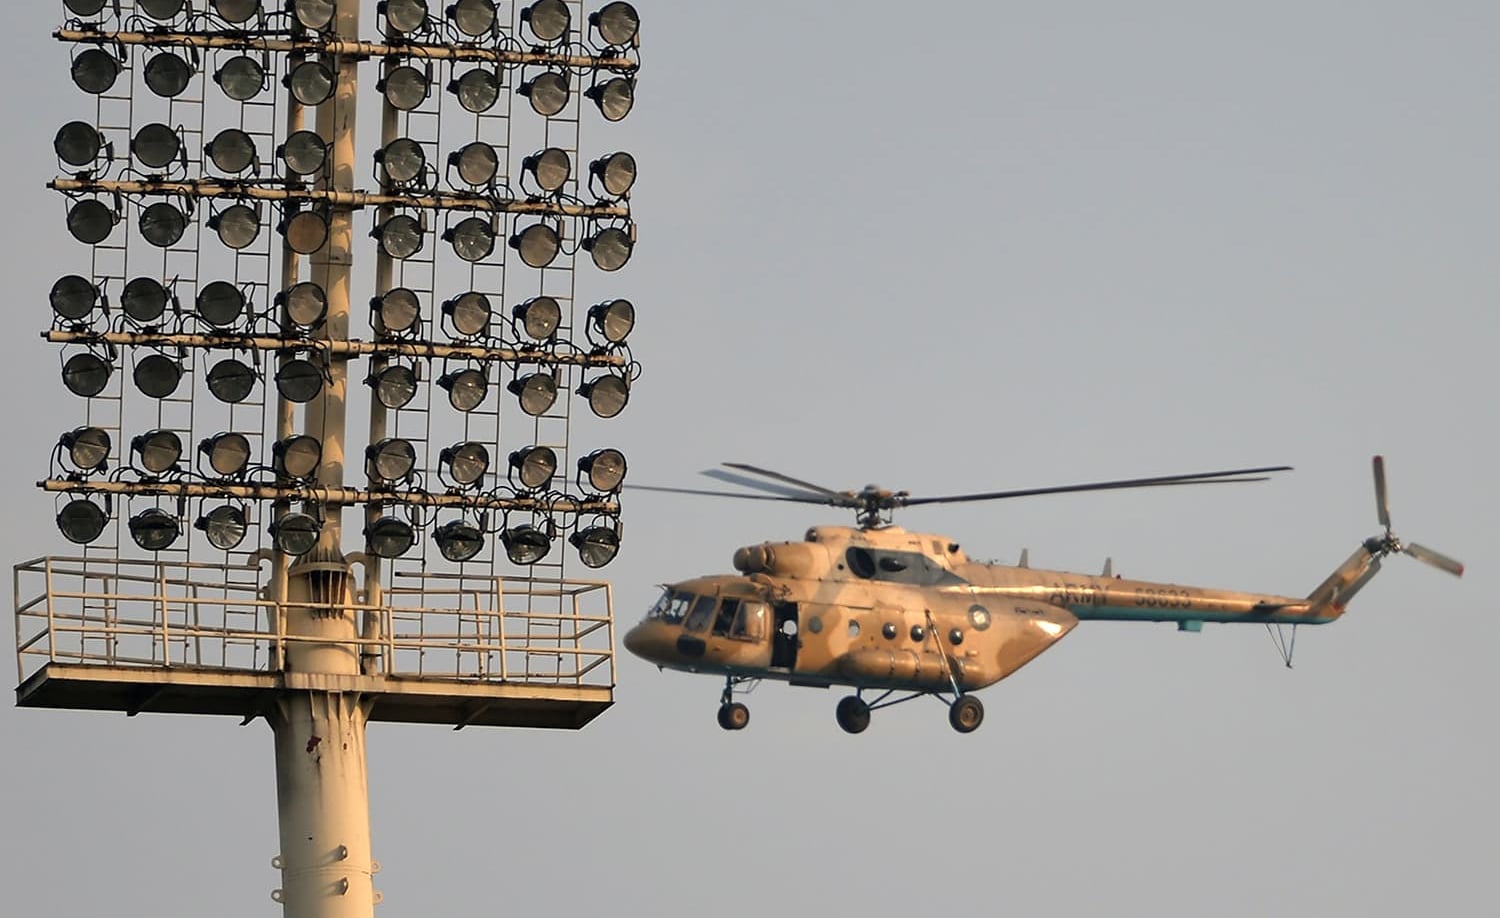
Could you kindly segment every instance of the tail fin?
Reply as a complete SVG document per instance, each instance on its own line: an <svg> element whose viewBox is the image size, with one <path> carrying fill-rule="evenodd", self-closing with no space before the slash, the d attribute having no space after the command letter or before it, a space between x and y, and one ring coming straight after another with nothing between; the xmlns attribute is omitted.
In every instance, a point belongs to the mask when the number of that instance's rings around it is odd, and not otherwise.
<svg viewBox="0 0 1500 918"><path fill-rule="evenodd" d="M1380 570L1382 553L1377 545L1375 550L1367 543L1362 545L1307 597L1309 617L1332 620L1343 614L1348 603Z"/></svg>

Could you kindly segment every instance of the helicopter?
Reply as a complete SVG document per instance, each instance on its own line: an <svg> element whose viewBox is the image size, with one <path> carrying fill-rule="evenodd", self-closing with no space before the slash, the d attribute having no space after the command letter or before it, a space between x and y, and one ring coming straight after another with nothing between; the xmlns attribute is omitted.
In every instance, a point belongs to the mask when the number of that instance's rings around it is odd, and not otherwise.
<svg viewBox="0 0 1500 918"><path fill-rule="evenodd" d="M732 558L737 574L708 575L665 585L660 598L623 640L626 649L657 667L724 677L717 722L724 730L742 730L749 723L749 708L734 698L736 690L772 680L808 687L850 686L855 692L836 703L836 723L855 735L870 726L871 712L925 696L946 702L950 724L958 733L972 733L984 720L984 707L974 692L1006 678L1064 637L1083 620L1174 622L1182 631L1200 631L1205 622L1299 626L1333 622L1392 554L1404 554L1459 577L1464 565L1434 550L1398 539L1392 529L1382 456L1373 457L1377 517L1384 532L1367 539L1317 587L1303 598L1126 579L1113 574L1109 560L1099 576L1030 568L1025 550L1016 566L973 561L947 536L915 532L893 525L893 510L918 505L999 500L1059 493L1263 481L1290 466L1272 466L924 498L871 485L857 491L838 491L742 462L701 473L751 492L631 485L637 490L827 505L856 511L856 526L812 526L802 541L768 542L738 548Z"/></svg>

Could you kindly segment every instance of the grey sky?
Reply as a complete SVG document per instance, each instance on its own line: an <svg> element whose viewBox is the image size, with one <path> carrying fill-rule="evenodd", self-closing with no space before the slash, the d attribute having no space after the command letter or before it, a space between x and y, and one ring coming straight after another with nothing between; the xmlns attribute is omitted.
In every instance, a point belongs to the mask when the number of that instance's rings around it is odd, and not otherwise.
<svg viewBox="0 0 1500 918"><path fill-rule="evenodd" d="M697 471L723 459L755 462L840 489L872 482L929 494L1287 462L1297 470L1263 485L1065 497L907 511L904 526L951 535L973 555L1094 571L1108 554L1127 576L1305 594L1376 527L1368 461L1386 454L1397 530L1470 563L1462 582L1396 558L1340 623L1300 634L1296 670L1286 671L1258 625L1177 635L1170 626L1088 623L1010 680L984 692L988 720L976 735L958 737L932 702L879 712L867 734L847 737L832 720L839 692L768 686L750 696L751 727L728 736L713 723L719 685L621 658L616 707L578 735L374 725L369 738L373 828L386 914L753 914L1002 912L1043 915L1479 915L1493 899L1497 673L1494 351L1497 343L1500 8L1483 2L906 4L640 3L645 63L636 110L613 136L640 161L638 250L615 283L641 310L635 348L646 373L610 431L638 482L698 487ZM274 915L276 820L270 731L224 719L0 710L0 885L12 914ZM17 329L1 343L11 433L2 560L63 551L48 498L35 491L50 443L80 410L57 383L55 351L36 339L53 279L87 265L84 248L66 237L48 141L58 125L91 110L67 78L67 50L49 40L61 3L11 4L0 68L11 87L3 148L15 220L0 224ZM624 550L611 568L620 625L635 621L661 581L727 569L734 547L845 519L835 511L628 493Z"/></svg>

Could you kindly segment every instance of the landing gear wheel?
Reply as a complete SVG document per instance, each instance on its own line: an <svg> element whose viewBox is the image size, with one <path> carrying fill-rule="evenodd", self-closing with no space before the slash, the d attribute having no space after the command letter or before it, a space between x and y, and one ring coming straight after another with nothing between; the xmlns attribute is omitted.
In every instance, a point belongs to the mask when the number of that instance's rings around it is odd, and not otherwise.
<svg viewBox="0 0 1500 918"><path fill-rule="evenodd" d="M980 699L971 695L964 695L957 699L950 707L949 718L951 727L960 733L971 733L980 726L984 717L984 710Z"/></svg>
<svg viewBox="0 0 1500 918"><path fill-rule="evenodd" d="M863 732L869 725L871 717L870 707L860 698L856 696L847 696L838 703L836 710L836 718L840 727L848 733L855 734Z"/></svg>
<svg viewBox="0 0 1500 918"><path fill-rule="evenodd" d="M749 722L750 714L746 705L736 702L722 704L718 711L718 723L724 730L735 731L744 729Z"/></svg>

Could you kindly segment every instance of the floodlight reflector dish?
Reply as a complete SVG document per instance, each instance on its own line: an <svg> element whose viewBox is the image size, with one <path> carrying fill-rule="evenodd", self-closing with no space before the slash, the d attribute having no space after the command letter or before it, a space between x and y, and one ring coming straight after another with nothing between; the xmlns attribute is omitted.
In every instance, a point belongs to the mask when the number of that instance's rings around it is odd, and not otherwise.
<svg viewBox="0 0 1500 918"><path fill-rule="evenodd" d="M285 308L285 318L293 325L305 331L310 331L322 323L327 311L327 300L326 293L320 285L312 281L302 281L277 296L277 303Z"/></svg>
<svg viewBox="0 0 1500 918"><path fill-rule="evenodd" d="M367 382L374 390L377 400L388 410L398 410L409 404L414 397L418 388L416 374L412 368L404 365L396 364L387 367L371 377Z"/></svg>
<svg viewBox="0 0 1500 918"><path fill-rule="evenodd" d="M142 276L133 279L127 283L123 289L120 300L122 310L128 318L139 324L148 325L160 319L164 313L168 300L168 294L162 284L153 278Z"/></svg>
<svg viewBox="0 0 1500 918"><path fill-rule="evenodd" d="M208 372L207 383L210 392L220 401L230 404L236 404L244 401L252 392L257 381L257 375L250 366L234 358L227 358L216 363Z"/></svg>
<svg viewBox="0 0 1500 918"><path fill-rule="evenodd" d="M246 305L245 295L233 284L223 280L210 282L200 290L196 300L196 309L199 316L210 324L220 328L231 326L244 312Z"/></svg>
<svg viewBox="0 0 1500 918"><path fill-rule="evenodd" d="M163 248L171 247L181 240L186 228L187 219L182 210L173 204L163 201L158 201L147 206L142 212L139 218L139 229L144 239L153 245Z"/></svg>
<svg viewBox="0 0 1500 918"><path fill-rule="evenodd" d="M102 470L109 457L112 447L111 438L106 430L99 427L86 426L77 428L61 437L60 443L67 452L71 464L81 472L92 472Z"/></svg>
<svg viewBox="0 0 1500 918"><path fill-rule="evenodd" d="M279 368L274 378L278 392L289 401L297 403L307 403L317 396L323 386L324 380L322 370L307 359L298 357L285 361Z"/></svg>
<svg viewBox="0 0 1500 918"><path fill-rule="evenodd" d="M159 475L175 468L182 455L182 442L174 431L163 429L156 429L133 438L131 446L132 452L138 455L141 468L154 475Z"/></svg>
<svg viewBox="0 0 1500 918"><path fill-rule="evenodd" d="M181 379L182 369L178 362L160 353L152 353L139 360L133 369L133 379L138 389L149 397L159 399L167 398L175 392Z"/></svg>
<svg viewBox="0 0 1500 918"><path fill-rule="evenodd" d="M273 463L277 472L289 478L303 480L313 478L317 473L321 463L321 444L319 440L309 435L295 435L277 442L273 447Z"/></svg>
<svg viewBox="0 0 1500 918"><path fill-rule="evenodd" d="M591 87L584 94L592 100L605 119L610 122L617 122L625 118L633 108L634 94L634 80L627 77L616 77Z"/></svg>
<svg viewBox="0 0 1500 918"><path fill-rule="evenodd" d="M589 16L589 22L595 29L606 46L621 47L631 45L638 35L640 22L636 8L631 4L622 0L614 0Z"/></svg>
<svg viewBox="0 0 1500 918"><path fill-rule="evenodd" d="M68 275L56 280L49 293L49 300L55 315L68 321L79 321L87 318L99 302L99 291L90 281L78 275Z"/></svg>
<svg viewBox="0 0 1500 918"><path fill-rule="evenodd" d="M577 392L588 400L591 411L598 417L607 419L617 416L627 406L629 395L629 384L623 376L607 374L580 386Z"/></svg>
<svg viewBox="0 0 1500 918"><path fill-rule="evenodd" d="M525 171L531 174L538 185L549 194L559 192L571 178L571 160L564 150L552 146L522 159L522 166Z"/></svg>
<svg viewBox="0 0 1500 918"><path fill-rule="evenodd" d="M262 12L260 0L212 0L212 6L221 18L232 24L238 25L248 22L258 14Z"/></svg>
<svg viewBox="0 0 1500 918"><path fill-rule="evenodd" d="M481 443L472 441L456 444L441 451L439 460L447 470L449 479L461 487L471 487L480 483L488 469L490 459L487 448Z"/></svg>
<svg viewBox="0 0 1500 918"><path fill-rule="evenodd" d="M376 161L383 165L387 179L396 184L409 184L421 178L426 168L426 158L422 145L416 141L406 137L392 140L376 154Z"/></svg>
<svg viewBox="0 0 1500 918"><path fill-rule="evenodd" d="M549 44L565 37L570 27L570 12L563 0L538 0L538 2L522 9L520 16L521 21L529 26L532 33L538 40Z"/></svg>
<svg viewBox="0 0 1500 918"><path fill-rule="evenodd" d="M445 233L445 239L451 242L455 253L461 260L471 263L482 261L494 251L495 236L490 220L478 217L467 217Z"/></svg>
<svg viewBox="0 0 1500 918"><path fill-rule="evenodd" d="M392 106L401 111L410 111L421 105L430 93L430 81L425 72L411 65L404 64L392 69L378 87Z"/></svg>
<svg viewBox="0 0 1500 918"><path fill-rule="evenodd" d="M556 258L560 250L560 239L556 230L548 223L536 223L525 228L511 237L509 242L510 246L518 251L523 262L532 268L542 268L551 264Z"/></svg>
<svg viewBox="0 0 1500 918"><path fill-rule="evenodd" d="M614 198L620 198L629 194L637 175L636 161L632 154L623 151L613 153L594 161L590 166L590 173L598 178L607 195Z"/></svg>
<svg viewBox="0 0 1500 918"><path fill-rule="evenodd" d="M557 395L557 384L554 378L548 373L537 372L514 380L508 386L508 390L517 396L522 410L527 414L534 417L544 415L555 403Z"/></svg>
<svg viewBox="0 0 1500 918"><path fill-rule="evenodd" d="M619 227L607 227L583 240L583 248L589 252L595 265L603 271L610 272L618 270L626 264L632 255L634 243L628 232Z"/></svg>
<svg viewBox="0 0 1500 918"><path fill-rule="evenodd" d="M131 140L131 152L146 167L152 169L163 169L173 164L178 158L182 148L180 139L175 131L164 123L151 123L142 127Z"/></svg>
<svg viewBox="0 0 1500 918"><path fill-rule="evenodd" d="M484 537L482 531L475 525L464 519L456 519L437 527L432 534L443 557L448 561L460 563L472 560L484 547Z"/></svg>
<svg viewBox="0 0 1500 918"><path fill-rule="evenodd" d="M474 38L493 32L496 22L496 8L493 0L460 0L447 8L447 14L461 34Z"/></svg>
<svg viewBox="0 0 1500 918"><path fill-rule="evenodd" d="M632 331L635 320L635 311L632 302L622 298L596 304L589 309L589 319L595 329L609 344L616 345L623 343Z"/></svg>
<svg viewBox="0 0 1500 918"><path fill-rule="evenodd" d="M545 532L530 524L522 524L505 530L500 537L510 561L518 565L532 565L545 558L551 548L551 540Z"/></svg>
<svg viewBox="0 0 1500 918"><path fill-rule="evenodd" d="M415 534L411 525L405 521L395 517L385 516L377 520L364 530L370 552L379 557L389 559L397 558L407 553L415 544Z"/></svg>
<svg viewBox="0 0 1500 918"><path fill-rule="evenodd" d="M437 380L438 385L448 391L450 404L456 409L463 412L470 412L482 404L487 394L488 384L485 374L477 369L471 367L445 374Z"/></svg>
<svg viewBox="0 0 1500 918"><path fill-rule="evenodd" d="M561 307L555 298L543 295L528 300L514 307L513 316L520 321L522 328L527 335L538 342L549 341L555 334L561 322Z"/></svg>
<svg viewBox="0 0 1500 918"><path fill-rule="evenodd" d="M244 434L236 432L226 432L217 434L202 441L199 446L199 452L207 457L209 466L217 477L226 478L238 476L247 468L251 455L251 448L249 440Z"/></svg>
<svg viewBox="0 0 1500 918"><path fill-rule="evenodd" d="M468 185L476 187L490 185L494 180L499 170L499 158L494 146L482 141L474 141L467 144L459 150L450 154L449 161L450 165L456 166L460 180Z"/></svg>
<svg viewBox="0 0 1500 918"><path fill-rule="evenodd" d="M398 287L390 290L375 301L381 328L387 334L402 334L412 329L418 322L421 316L420 303L416 293L406 287Z"/></svg>
<svg viewBox="0 0 1500 918"><path fill-rule="evenodd" d="M406 480L411 476L416 464L416 454L413 445L407 440L400 438L385 438L367 447L366 452L366 466L367 474L374 483L392 484Z"/></svg>
<svg viewBox="0 0 1500 918"><path fill-rule="evenodd" d="M246 204L233 204L211 217L209 221L210 228L215 230L221 243L230 249L241 250L251 245L259 235L260 221L258 213Z"/></svg>
<svg viewBox="0 0 1500 918"><path fill-rule="evenodd" d="M316 106L330 98L334 92L335 80L333 72L321 61L305 60L294 67L286 76L285 82L295 100L305 106Z"/></svg>
<svg viewBox="0 0 1500 918"><path fill-rule="evenodd" d="M70 501L57 515L57 524L64 537L75 544L87 544L97 540L102 533L108 518L103 508L93 501L83 498Z"/></svg>
<svg viewBox="0 0 1500 918"><path fill-rule="evenodd" d="M156 54L145 64L144 77L146 85L154 94L166 98L173 98L181 94L188 86L193 75L192 67L181 57L171 51L164 51Z"/></svg>
<svg viewBox="0 0 1500 918"><path fill-rule="evenodd" d="M307 29L314 30L322 30L327 28L332 22L336 11L335 0L293 0L291 7L295 17L300 25Z"/></svg>
<svg viewBox="0 0 1500 918"><path fill-rule="evenodd" d="M627 469L625 457L619 450L611 448L598 449L578 460L578 470L586 478L589 488L597 493L610 494L617 492L622 485Z"/></svg>
<svg viewBox="0 0 1500 918"><path fill-rule="evenodd" d="M65 362L62 371L62 376L65 387L74 394L83 397L92 397L101 393L107 385L112 371L111 363L90 352L81 352L73 355Z"/></svg>
<svg viewBox="0 0 1500 918"><path fill-rule="evenodd" d="M234 175L245 171L255 162L256 154L254 143L249 134L237 128L226 128L218 133L205 147L205 152L216 169L227 174Z"/></svg>
<svg viewBox="0 0 1500 918"><path fill-rule="evenodd" d="M54 137L54 150L59 159L66 164L77 167L89 166L97 160L104 145L103 137L93 125L83 121L72 121L63 125Z"/></svg>
<svg viewBox="0 0 1500 918"><path fill-rule="evenodd" d="M456 96L462 108L472 113L483 113L493 107L498 100L501 88L501 80L496 72L480 67L469 70L450 83L449 88Z"/></svg>
<svg viewBox="0 0 1500 918"><path fill-rule="evenodd" d="M529 490L538 490L544 488L550 482L556 471L557 465L557 457L554 450L547 446L535 445L512 452L509 457L509 464L513 468L523 487Z"/></svg>
<svg viewBox="0 0 1500 918"><path fill-rule="evenodd" d="M418 219L408 214L395 214L373 231L382 249L388 256L398 259L406 259L418 253L423 245L424 232Z"/></svg>
<svg viewBox="0 0 1500 918"><path fill-rule="evenodd" d="M316 517L304 512L291 512L269 526L274 545L283 553L293 556L300 556L305 554L317 544L321 532L322 524Z"/></svg>
<svg viewBox="0 0 1500 918"><path fill-rule="evenodd" d="M150 17L159 21L166 21L172 19L181 12L185 0L137 0L136 6L139 11Z"/></svg>
<svg viewBox="0 0 1500 918"><path fill-rule="evenodd" d="M79 241L91 245L95 245L107 239L116 223L113 211L101 201L91 198L87 198L78 201L68 210L67 223L70 234Z"/></svg>
<svg viewBox="0 0 1500 918"><path fill-rule="evenodd" d="M309 130L300 130L289 135L279 152L289 172L298 175L309 175L323 170L327 157L327 144L317 132Z"/></svg>
<svg viewBox="0 0 1500 918"><path fill-rule="evenodd" d="M544 117L551 117L561 112L568 104L570 93L568 78L565 74L553 71L546 71L531 80L522 83L517 89L520 94L527 97L534 111Z"/></svg>
<svg viewBox="0 0 1500 918"><path fill-rule="evenodd" d="M244 508L230 504L224 504L214 508L195 522L195 528L205 533L207 539L212 546L223 551L229 551L239 547L249 528Z"/></svg>
<svg viewBox="0 0 1500 918"><path fill-rule="evenodd" d="M299 254L308 255L318 252L326 243L329 232L328 220L320 210L299 210L286 219L281 227L289 248Z"/></svg>
<svg viewBox="0 0 1500 918"><path fill-rule="evenodd" d="M153 506L128 519L128 528L133 541L145 551L158 552L169 548L179 537L181 530L177 519L166 511Z"/></svg>
<svg viewBox="0 0 1500 918"><path fill-rule="evenodd" d="M460 336L470 337L487 333L492 315L492 309L488 297L476 291L469 291L445 302L442 310L450 318L453 328Z"/></svg>
<svg viewBox="0 0 1500 918"><path fill-rule="evenodd" d="M89 48L74 57L71 63L71 76L76 85L85 92L95 95L103 94L112 88L120 72L120 63L114 56L100 48Z"/></svg>
<svg viewBox="0 0 1500 918"><path fill-rule="evenodd" d="M101 11L109 0L64 0L64 5L68 11L77 16L86 17L95 15Z"/></svg>
<svg viewBox="0 0 1500 918"><path fill-rule="evenodd" d="M594 525L578 531L569 538L569 542L576 548L583 564L587 567L593 569L601 568L611 562L618 554L620 547L620 536L617 528L601 525Z"/></svg>
<svg viewBox="0 0 1500 918"><path fill-rule="evenodd" d="M387 24L391 32L402 35L408 35L422 28L427 21L428 9L425 0L385 0L383 6Z"/></svg>
<svg viewBox="0 0 1500 918"><path fill-rule="evenodd" d="M239 55L230 59L215 73L214 78L226 95L234 101L245 102L255 97L264 89L266 75L263 66L255 59L247 55Z"/></svg>

